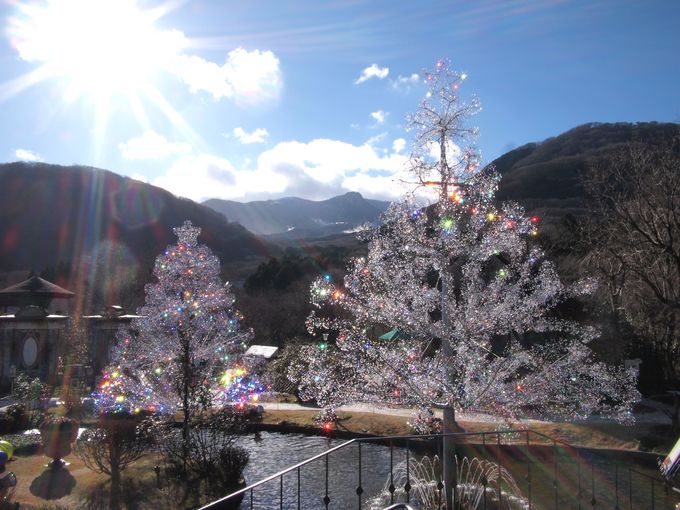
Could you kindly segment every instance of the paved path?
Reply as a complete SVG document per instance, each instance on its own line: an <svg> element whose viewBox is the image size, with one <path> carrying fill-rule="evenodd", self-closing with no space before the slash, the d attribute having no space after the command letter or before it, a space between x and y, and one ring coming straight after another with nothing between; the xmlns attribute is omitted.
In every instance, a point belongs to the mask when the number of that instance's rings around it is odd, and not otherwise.
<svg viewBox="0 0 680 510"><path fill-rule="evenodd" d="M405 408L378 407L368 404L350 404L338 408L342 411L366 412L386 415L403 416L407 417L412 415L413 410ZM497 417L483 413L465 412L463 413L456 413L456 418L462 421L489 423L502 422L503 420ZM664 424L672 423L668 416L661 412L637 413L635 419L637 423ZM297 410L318 411L319 407L305 406L295 403L266 403L262 403L264 409L281 410ZM585 421L591 423L602 423L613 422L613 420L596 416L591 416ZM529 423L547 423L543 420L521 419L520 422ZM439 410L435 410L435 415L441 417L443 411Z"/></svg>

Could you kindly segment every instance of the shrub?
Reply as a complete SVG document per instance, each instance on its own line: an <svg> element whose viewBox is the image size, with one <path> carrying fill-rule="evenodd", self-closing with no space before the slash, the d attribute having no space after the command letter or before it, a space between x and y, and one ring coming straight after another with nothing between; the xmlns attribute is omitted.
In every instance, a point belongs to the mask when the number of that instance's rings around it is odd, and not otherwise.
<svg viewBox="0 0 680 510"><path fill-rule="evenodd" d="M141 458L147 448L147 441L141 435L138 426L139 421L135 416L125 413L108 413L100 416L99 427L87 429L82 433L75 446L75 453L89 469L99 473L105 473L111 477L111 487L110 508L117 509L120 504L121 474L129 464Z"/></svg>
<svg viewBox="0 0 680 510"><path fill-rule="evenodd" d="M243 430L244 420L243 415L229 408L225 408L218 411L206 412L192 418L187 450L180 432L168 422L157 424L155 435L159 449L166 463L168 475L174 478L184 486L184 497L200 497L201 494L210 499L224 495L234 489L242 479L243 471L249 460L248 452L236 445L237 434Z"/></svg>
<svg viewBox="0 0 680 510"><path fill-rule="evenodd" d="M7 408L6 412L7 416L11 419L11 432L13 432L25 429L30 425L30 421L29 414L23 404L12 404Z"/></svg>
<svg viewBox="0 0 680 510"><path fill-rule="evenodd" d="M14 419L9 415L5 412L0 412L0 434L7 434L11 433L14 429Z"/></svg>

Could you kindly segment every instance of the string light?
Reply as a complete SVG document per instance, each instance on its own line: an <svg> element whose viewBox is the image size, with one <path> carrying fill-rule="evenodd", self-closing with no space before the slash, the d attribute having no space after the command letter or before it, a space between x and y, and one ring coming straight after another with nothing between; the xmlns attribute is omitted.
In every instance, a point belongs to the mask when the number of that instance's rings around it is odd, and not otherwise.
<svg viewBox="0 0 680 510"><path fill-rule="evenodd" d="M463 104L456 95L456 86L467 76L450 71L446 61L438 61L435 70L425 75L430 89L420 109L410 119L416 136L412 171L420 184L439 192L439 201L423 215L409 197L387 209L380 227L361 236L368 244L368 256L352 261L343 282L336 284L323 276L312 283L310 297L314 310L306 322L312 334L332 333L338 342L300 348L300 357L289 366L289 377L298 384L302 399L315 399L324 410L320 420L334 415L339 406L352 402L409 405L419 410L419 417L412 422L427 427L434 426L432 407L450 406L460 411L479 411L510 418L531 413L575 419L594 413L624 421L630 420L629 410L638 397L633 374L598 361L588 345L598 334L592 328L552 317L553 307L585 290L585 285L565 286L532 237L538 234L538 216L528 217L519 204L496 204L500 175L492 168L482 168L473 148L462 149L463 158L451 157L450 146L465 147L459 134L475 132L460 123L479 109L476 99ZM528 341L535 335L542 335L541 344ZM443 157L433 162L432 153L441 153Z"/></svg>
<svg viewBox="0 0 680 510"><path fill-rule="evenodd" d="M265 388L253 375L243 354L252 334L239 328L242 315L233 308L234 298L228 284L224 285L220 278L220 262L207 247L198 243L199 228L187 221L180 227L173 229L179 241L177 245L167 248L156 260L153 273L158 282L146 285L146 301L128 327L119 332L117 345L113 348L111 367L105 369L97 391L94 395L97 407L102 410L122 411L155 410L174 412L181 408L181 401L176 391L183 374L184 363L190 364L192 376L189 382L190 403L192 407L199 405L196 398L199 392L206 390L208 399L215 404L239 402L256 402Z"/></svg>

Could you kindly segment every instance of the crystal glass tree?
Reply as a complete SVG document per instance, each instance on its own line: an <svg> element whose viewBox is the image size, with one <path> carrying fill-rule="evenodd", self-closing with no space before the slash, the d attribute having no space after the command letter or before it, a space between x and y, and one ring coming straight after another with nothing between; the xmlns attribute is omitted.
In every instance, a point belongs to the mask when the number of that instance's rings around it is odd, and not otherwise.
<svg viewBox="0 0 680 510"><path fill-rule="evenodd" d="M443 432L454 432L455 411L477 411L511 419L519 416L583 418L593 413L628 421L632 403L639 398L633 374L598 361L588 345L596 335L596 330L561 317L559 305L592 288L591 281L565 286L537 243L538 217L528 217L517 203L498 204L495 199L500 177L492 167L480 169L478 153L468 143L475 130L465 127L465 120L479 109L477 99L462 103L457 92L467 76L451 71L447 62L439 61L433 71L425 75L430 90L409 123L415 133L410 165L415 191L428 190L437 202L426 209L419 206L413 193L389 208L380 227L362 233L369 245L367 256L353 260L342 285L321 277L311 285L311 299L316 308L307 321L311 334L331 333L322 357L317 346L303 348L300 361L291 367L290 375L300 386L303 397L322 395L328 414L346 402L366 402L412 406L420 411L413 424L424 432L432 423L432 408L444 409ZM445 463L448 498L457 484L447 477ZM335 369L322 365L322 359L334 364ZM350 373L353 384L346 384Z"/></svg>
<svg viewBox="0 0 680 510"><path fill-rule="evenodd" d="M198 243L199 228L186 221L182 226L174 229L179 243L169 247L156 259L153 272L157 281L146 286L146 301L128 327L120 331L112 355L112 363L105 371L96 396L97 407L104 410L124 410L135 412L146 410L172 413L178 410L183 414L183 437L187 439L190 419L198 408L255 398L263 389L256 379L247 377L248 367L242 357L251 334L239 328L240 314L234 307L234 298L228 285L220 280L220 263L207 246Z"/></svg>

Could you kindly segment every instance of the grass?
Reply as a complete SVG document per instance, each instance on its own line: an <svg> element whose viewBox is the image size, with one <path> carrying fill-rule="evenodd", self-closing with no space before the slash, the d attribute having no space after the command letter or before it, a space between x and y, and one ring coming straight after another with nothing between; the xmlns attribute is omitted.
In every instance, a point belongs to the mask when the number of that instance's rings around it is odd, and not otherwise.
<svg viewBox="0 0 680 510"><path fill-rule="evenodd" d="M643 423L627 426L611 423L560 423L540 422L499 424L480 422L461 421L457 423L464 432L480 432L494 430L498 427L522 429L528 428L566 442L574 446L593 448L633 451L648 451L666 455L676 438L671 435L670 427ZM352 433L371 435L408 435L414 433L407 422L408 418L403 416L384 415L365 412L340 412L336 429ZM302 427L311 431L320 431L319 425L313 420L319 410L282 410L268 409L263 416L263 423L279 425L283 427L288 426ZM472 441L480 439L472 437Z"/></svg>

